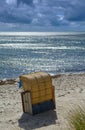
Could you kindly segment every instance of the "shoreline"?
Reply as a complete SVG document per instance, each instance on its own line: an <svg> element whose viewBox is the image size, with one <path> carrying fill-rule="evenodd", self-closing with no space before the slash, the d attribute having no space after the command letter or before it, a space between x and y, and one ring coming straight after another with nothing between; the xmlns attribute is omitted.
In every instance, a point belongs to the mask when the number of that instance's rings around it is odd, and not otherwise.
<svg viewBox="0 0 85 130"><path fill-rule="evenodd" d="M6 78L0 79L0 85L12 84L16 84L14 83L19 82L19 77L15 78ZM50 74L52 78L58 78L62 76L66 76L79 75L85 75L85 72L81 72L83 73L69 73L55 74Z"/></svg>

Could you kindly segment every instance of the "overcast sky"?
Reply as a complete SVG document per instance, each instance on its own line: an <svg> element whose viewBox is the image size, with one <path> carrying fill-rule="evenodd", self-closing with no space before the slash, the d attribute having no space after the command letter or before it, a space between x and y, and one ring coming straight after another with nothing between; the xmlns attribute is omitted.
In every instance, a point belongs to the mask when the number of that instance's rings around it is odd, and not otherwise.
<svg viewBox="0 0 85 130"><path fill-rule="evenodd" d="M85 0L0 0L0 31L85 31Z"/></svg>

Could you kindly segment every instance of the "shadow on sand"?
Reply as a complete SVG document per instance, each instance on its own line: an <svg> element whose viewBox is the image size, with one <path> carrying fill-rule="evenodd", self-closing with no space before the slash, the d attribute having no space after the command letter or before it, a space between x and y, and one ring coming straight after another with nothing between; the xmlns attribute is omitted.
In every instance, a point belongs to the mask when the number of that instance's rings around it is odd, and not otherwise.
<svg viewBox="0 0 85 130"><path fill-rule="evenodd" d="M38 128L43 127L54 124L56 124L57 116L56 111L51 110L49 111L35 115L33 116L29 114L25 113L23 113L23 114L19 120L18 119L19 125L19 127L24 129L25 130L30 130Z"/></svg>

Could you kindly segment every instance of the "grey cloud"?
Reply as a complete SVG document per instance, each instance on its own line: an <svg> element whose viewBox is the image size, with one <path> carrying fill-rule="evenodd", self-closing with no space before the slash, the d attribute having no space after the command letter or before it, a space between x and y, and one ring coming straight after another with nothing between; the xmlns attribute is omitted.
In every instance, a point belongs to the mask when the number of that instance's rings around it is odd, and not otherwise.
<svg viewBox="0 0 85 130"><path fill-rule="evenodd" d="M81 21L85 21L85 6L84 2L85 2L84 0L78 1L80 0L74 0L76 1L72 4L70 5L72 6L68 6L65 11L65 19L67 19L69 21L75 21L73 22Z"/></svg>
<svg viewBox="0 0 85 130"><path fill-rule="evenodd" d="M21 6L18 8L14 7L10 7L6 5L4 5L4 8L0 8L0 21L6 23L23 23L30 24L32 20L32 11L30 11L30 8L24 5L24 6L25 7Z"/></svg>
<svg viewBox="0 0 85 130"><path fill-rule="evenodd" d="M19 5L20 3L24 3L28 5L33 5L33 0L17 0L17 4Z"/></svg>
<svg viewBox="0 0 85 130"><path fill-rule="evenodd" d="M85 13L84 15L85 9L84 0L78 1L80 0L17 0L17 2L18 6L7 4L5 0L1 1L0 2L0 21L6 23L19 23L28 24L34 26L32 25L49 26L59 26L68 25L71 23L69 22L78 21L84 21L85 19Z"/></svg>

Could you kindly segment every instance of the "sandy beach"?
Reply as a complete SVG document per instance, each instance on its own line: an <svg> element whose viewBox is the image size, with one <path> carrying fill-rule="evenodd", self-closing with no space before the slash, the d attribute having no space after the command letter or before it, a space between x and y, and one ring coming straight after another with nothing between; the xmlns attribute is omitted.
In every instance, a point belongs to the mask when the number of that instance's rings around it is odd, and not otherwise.
<svg viewBox="0 0 85 130"><path fill-rule="evenodd" d="M85 103L85 74L67 74L69 75L64 75L52 76L52 80L53 84L55 87L55 91L56 109L54 110L45 112L34 116L24 113L23 114L22 107L21 96L20 94L22 90L18 88L18 82L15 80L4 80L0 81L0 130L68 130L69 127L68 122L68 117L69 113L72 109L78 105L82 105L82 107Z"/></svg>

